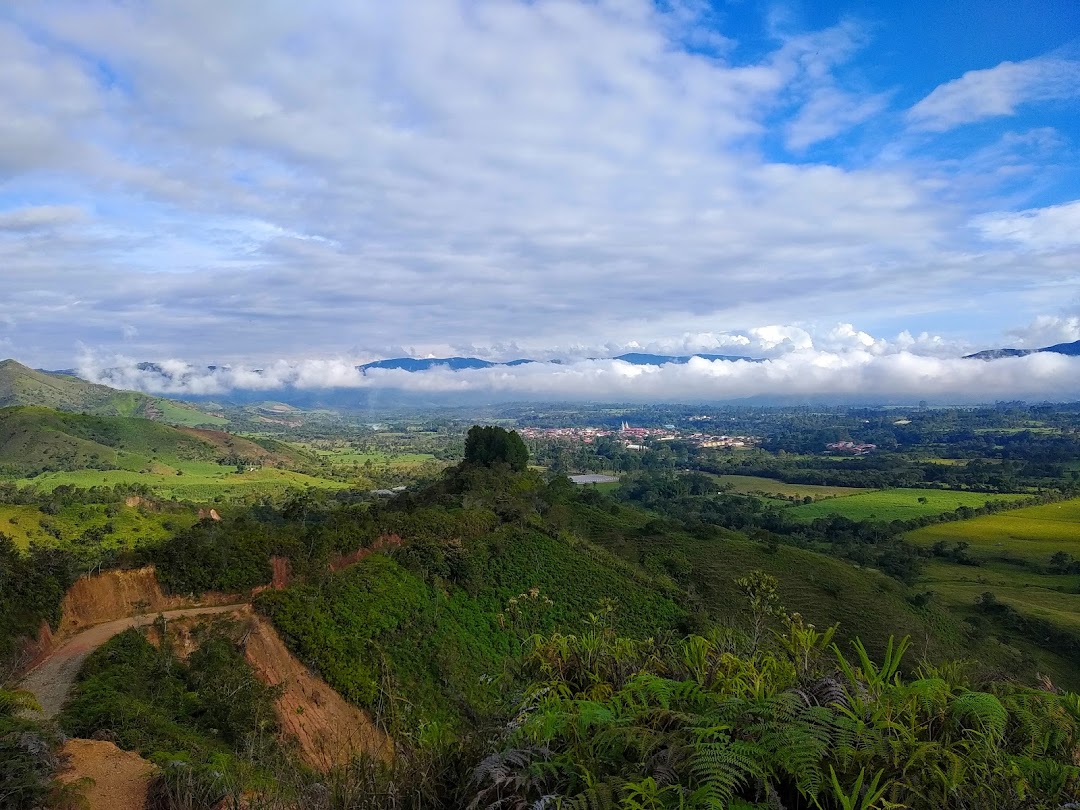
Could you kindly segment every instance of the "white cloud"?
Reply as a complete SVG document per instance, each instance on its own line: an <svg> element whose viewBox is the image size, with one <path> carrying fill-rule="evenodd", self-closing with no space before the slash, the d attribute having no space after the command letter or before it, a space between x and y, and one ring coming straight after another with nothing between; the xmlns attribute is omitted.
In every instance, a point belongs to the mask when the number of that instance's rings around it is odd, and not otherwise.
<svg viewBox="0 0 1080 810"><path fill-rule="evenodd" d="M49 230L57 227L82 222L85 216L83 210L75 206L43 206L29 206L7 211L0 211L0 235L4 232L23 232L41 230Z"/></svg>
<svg viewBox="0 0 1080 810"><path fill-rule="evenodd" d="M1080 199L1065 204L1013 212L1000 212L979 216L973 220L973 225L988 239L1012 243L1023 248L1038 251L1055 250L1080 247Z"/></svg>
<svg viewBox="0 0 1080 810"><path fill-rule="evenodd" d="M824 87L814 92L793 120L786 125L785 141L790 149L802 150L816 143L833 137L881 113L888 104L889 94L856 95L831 87Z"/></svg>
<svg viewBox="0 0 1080 810"><path fill-rule="evenodd" d="M1030 103L1080 98L1080 61L1051 57L1040 57L1021 62L1003 62L993 68L969 71L959 78L939 86L907 112L908 122L917 129L942 132L961 125L993 117L1013 115L1019 106Z"/></svg>
<svg viewBox="0 0 1080 810"><path fill-rule="evenodd" d="M1009 330L1008 335L1016 340L1018 348L1036 349L1058 344L1072 342L1080 340L1080 316L1039 315L1025 327Z"/></svg>
<svg viewBox="0 0 1080 810"><path fill-rule="evenodd" d="M853 397L868 401L886 399L969 403L1021 397L1063 399L1080 397L1080 358L1043 354L987 362L916 355L904 350L881 355L865 348L834 352L801 349L763 362L692 360L684 365L638 366L615 360L580 360L562 364L539 363L519 366L460 371L437 368L429 371L370 370L364 376L346 359L270 363L257 372L249 368L200 369L178 361L162 363L165 373L140 370L132 363L107 366L92 358L83 358L78 370L88 378L113 385L175 395L222 395L232 391L269 391L291 388L310 390L341 388L369 391L393 390L419 394L468 394L546 400L633 401L721 401L752 397Z"/></svg>

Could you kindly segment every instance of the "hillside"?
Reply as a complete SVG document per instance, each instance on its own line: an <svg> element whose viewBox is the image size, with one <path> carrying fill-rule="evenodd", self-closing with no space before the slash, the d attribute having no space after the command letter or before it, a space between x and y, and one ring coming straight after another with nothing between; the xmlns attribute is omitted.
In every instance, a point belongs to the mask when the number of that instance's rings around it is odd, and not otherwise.
<svg viewBox="0 0 1080 810"><path fill-rule="evenodd" d="M41 406L61 411L92 414L98 416L116 416L139 417L177 424L210 426L224 424L225 420L202 412L185 404L153 397L139 392L121 390L88 382L66 372L47 372L31 369L11 359L0 361L0 408L23 406Z"/></svg>
<svg viewBox="0 0 1080 810"><path fill-rule="evenodd" d="M13 477L31 477L47 472L90 470L119 470L163 474L181 474L185 464L194 462L285 467L303 467L310 461L303 454L279 443L268 443L267 448L247 439L218 431L174 427L139 418L96 416L63 412L44 407L8 407L0 410L0 474Z"/></svg>

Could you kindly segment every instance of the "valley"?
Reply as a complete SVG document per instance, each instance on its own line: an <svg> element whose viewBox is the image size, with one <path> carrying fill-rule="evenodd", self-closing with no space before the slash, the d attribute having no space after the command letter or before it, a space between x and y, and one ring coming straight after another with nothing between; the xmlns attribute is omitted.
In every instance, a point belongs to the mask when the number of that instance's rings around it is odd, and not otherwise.
<svg viewBox="0 0 1080 810"><path fill-rule="evenodd" d="M874 747L886 732L864 717L862 753L845 753L846 718L865 693L912 724L911 750L932 745L943 756L990 757L1009 766L987 782L973 764L953 776L966 797L1017 789L1052 798L1055 785L1018 757L1037 743L1021 723L1060 723L1056 737L1039 737L1039 754L1073 786L1072 741L1080 739L1080 538L1080 438L1070 406L893 410L675 406L489 410L288 411L288 424L251 423L252 406L213 405L225 425L198 427L160 406L151 419L21 404L0 410L0 711L0 753L20 763L19 808L59 788L99 803L102 795L78 780L114 763L129 789L164 807L218 807L222 801L264 802L267 807L457 807L505 790L485 761L517 775L518 795L535 799L552 788L586 806L597 787L625 797L647 761L633 746L601 761L590 747L628 727L642 739L662 734L680 780L714 789L721 807L752 801L752 784L771 784L797 806L843 807L837 793L868 771L881 775L891 801L926 810L905 775ZM718 710L758 747L706 780L693 742ZM800 753L800 766L780 765L786 750L769 735L786 729L833 741ZM739 445L678 439L699 434L704 421L717 433L754 438ZM995 749L969 749L983 722L997 723ZM347 804L309 803L328 783L352 797ZM785 695L813 693L829 684L837 696L788 705ZM678 706L680 721L658 729L648 713ZM66 379L67 404L98 402ZM964 702L978 699L997 720L974 720ZM777 726L754 725L740 707L752 705ZM874 446L866 454L837 456L830 445ZM527 764L544 752L562 752L541 770ZM567 474L593 474L606 482L573 484ZM941 711L954 718L955 736L935 723ZM574 763L597 762L587 782ZM474 415L500 427L471 427Z"/></svg>

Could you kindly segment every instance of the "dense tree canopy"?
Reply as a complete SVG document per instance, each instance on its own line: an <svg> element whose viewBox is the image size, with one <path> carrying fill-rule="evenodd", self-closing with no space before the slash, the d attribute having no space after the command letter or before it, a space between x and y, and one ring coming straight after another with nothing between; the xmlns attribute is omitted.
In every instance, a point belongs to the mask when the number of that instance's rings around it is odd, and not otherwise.
<svg viewBox="0 0 1080 810"><path fill-rule="evenodd" d="M467 463L491 466L502 463L508 464L514 471L524 471L528 462L528 451L526 445L516 431L509 431L497 426L482 426L476 425L469 430L466 439L464 460Z"/></svg>

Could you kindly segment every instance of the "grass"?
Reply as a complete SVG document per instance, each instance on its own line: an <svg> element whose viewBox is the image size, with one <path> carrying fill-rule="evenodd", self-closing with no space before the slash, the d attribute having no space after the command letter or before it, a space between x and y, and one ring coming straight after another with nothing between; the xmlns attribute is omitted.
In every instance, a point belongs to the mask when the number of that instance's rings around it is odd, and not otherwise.
<svg viewBox="0 0 1080 810"><path fill-rule="evenodd" d="M200 502L237 499L253 495L279 495L291 488L317 487L331 489L347 489L347 484L292 471L266 467L237 474L235 468L207 462L189 462L173 468L166 467L159 472L146 473L124 470L83 470L42 474L34 478L19 481L19 485L33 485L46 492L64 484L82 488L123 484L144 484L161 497Z"/></svg>
<svg viewBox="0 0 1080 810"><path fill-rule="evenodd" d="M918 585L937 594L943 605L955 611L972 614L976 598L988 591L1024 616L1043 620L1068 631L1080 633L1080 576L1045 573L1051 554L1061 550L1080 558L1080 498L1065 502L1048 504L927 527L906 534L910 541L926 547L942 540L951 547L960 542L967 542L966 556L980 563L976 566L959 564L946 558L934 558L927 565ZM1076 685L1075 664L1054 660L1051 651L1033 650L1040 667L1059 681ZM1039 644L1040 639L1009 639L1022 648L1026 640Z"/></svg>
<svg viewBox="0 0 1080 810"><path fill-rule="evenodd" d="M944 490L899 488L878 491L874 491L792 507L788 513L799 519L808 521L836 514L855 520L867 520L890 521L937 515L952 511L961 506L981 507L988 501L1015 500L1024 496L1018 495L1003 495Z"/></svg>
<svg viewBox="0 0 1080 810"><path fill-rule="evenodd" d="M186 528L195 522L197 516L194 510L174 512L155 512L144 508L112 505L114 514L108 514L109 506L102 504L81 504L65 507L56 515L43 514L36 506L2 504L0 508L0 532L11 537L18 548L27 549L31 542L56 547L76 548L91 542L101 548L129 549L163 540L173 532ZM85 539L87 531L111 529L100 538L89 542Z"/></svg>
<svg viewBox="0 0 1080 810"><path fill-rule="evenodd" d="M816 499L854 495L868 491L861 488L799 484L791 484L764 477L736 475L719 475L714 478L721 484L729 485L732 492L743 494L761 493L767 496L780 496L781 498L796 497L802 498L809 497Z"/></svg>
<svg viewBox="0 0 1080 810"><path fill-rule="evenodd" d="M1080 498L1067 501L1024 508L1008 512L988 515L965 521L935 525L909 533L907 538L916 544L929 546L941 540L951 544L962 541L970 544L969 555L976 559L985 560L1014 557L1024 561L1046 563L1051 555L1058 551L1065 551L1080 558Z"/></svg>
<svg viewBox="0 0 1080 810"><path fill-rule="evenodd" d="M228 419L211 415L166 399L159 399L153 404L161 414L160 420L170 424L191 427L223 427L229 424Z"/></svg>
<svg viewBox="0 0 1080 810"><path fill-rule="evenodd" d="M324 459L334 464L356 465L373 464L415 465L436 459L434 455L426 453L361 452L348 448L334 449L330 450L305 447Z"/></svg>
<svg viewBox="0 0 1080 810"><path fill-rule="evenodd" d="M684 570L708 613L722 623L745 623L745 598L734 580L758 569L778 578L780 602L820 628L839 622L841 638L861 637L876 654L882 650L889 636L910 634L922 648L939 658L963 657L968 650L958 622L945 611L933 606L918 608L907 602L908 588L879 572L810 551L782 545L772 553L762 545L719 530L715 539L703 539L667 529L655 535L642 535L653 514L623 505L616 516L596 507L578 507L577 528L613 553L654 573L673 571L673 565Z"/></svg>

